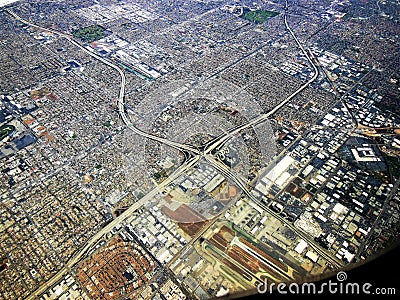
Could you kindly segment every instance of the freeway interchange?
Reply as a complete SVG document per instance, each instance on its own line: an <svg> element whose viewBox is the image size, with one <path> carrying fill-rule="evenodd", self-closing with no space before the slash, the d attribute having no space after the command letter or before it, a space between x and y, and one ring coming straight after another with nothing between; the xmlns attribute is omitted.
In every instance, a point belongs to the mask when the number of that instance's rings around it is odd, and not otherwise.
<svg viewBox="0 0 400 300"><path fill-rule="evenodd" d="M320 246L314 239L279 214L272 210L255 197L248 188L245 182L231 171L227 166L217 159L215 155L218 149L234 137L245 130L265 122L317 79L319 75L319 71L313 60L313 55L309 50L304 48L291 29L287 20L287 1L286 4L284 22L287 30L303 53L312 67L314 73L312 78L271 110L251 120L244 124L232 128L201 147L185 144L159 137L143 131L134 126L126 113L125 92L126 78L122 69L109 60L98 55L75 41L71 35L52 29L45 28L29 22L21 18L9 8L7 12L19 21L27 25L37 29L51 32L66 39L86 53L119 73L120 77L120 88L117 102L119 114L125 125L133 132L143 137L166 145L190 155L186 155L186 159L182 165L178 168L166 179L155 188L104 227L85 244L64 266L61 270L48 281L31 294L27 299L34 299L50 288L71 270L113 227L130 217L131 214L142 206L156 195L161 192L179 176L195 166L201 159L205 160L226 178L235 183L251 201L255 203L272 216L294 231L316 251L320 255L336 268L343 266L343 262L328 251ZM188 247L210 226L207 226L186 246Z"/></svg>

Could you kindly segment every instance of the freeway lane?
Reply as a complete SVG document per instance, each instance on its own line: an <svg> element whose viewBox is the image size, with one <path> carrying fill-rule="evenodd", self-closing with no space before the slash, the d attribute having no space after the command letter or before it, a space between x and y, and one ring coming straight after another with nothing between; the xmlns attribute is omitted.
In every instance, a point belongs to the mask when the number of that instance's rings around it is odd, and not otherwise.
<svg viewBox="0 0 400 300"><path fill-rule="evenodd" d="M291 100L305 89L319 77L319 70L308 53L301 44L287 22L287 14L288 2L286 1L285 13L284 18L285 26L313 68L314 74L312 78L273 109L267 113L256 118L245 124L232 129L226 134L223 135L205 148L204 152L204 156L209 163L213 166L228 178L229 178L238 185L249 198L260 206L267 212L279 220L284 224L294 231L312 247L315 251L334 265L334 266L339 267L343 266L343 262L320 246L306 233L270 209L253 196L249 190L248 192L246 185L222 163L216 160L215 159L211 152L225 143L229 139L237 134L241 131L255 125L263 123Z"/></svg>
<svg viewBox="0 0 400 300"><path fill-rule="evenodd" d="M229 132L221 135L218 139L211 143L205 148L204 153L205 155L209 154L214 150L222 145L228 140L233 137L240 132L250 127L261 124L269 119L269 118L305 89L317 79L319 75L319 70L306 50L299 41L296 36L291 29L287 21L287 15L285 10L284 21L286 28L296 42L296 43L306 57L313 69L314 73L313 77L279 104L267 113L255 118L246 124L235 127L229 130ZM286 11L288 4L286 0Z"/></svg>
<svg viewBox="0 0 400 300"><path fill-rule="evenodd" d="M56 30L42 27L29 22L23 19L10 9L6 11L13 16L17 20L25 24L35 28L53 33L65 38L74 45L89 55L100 61L106 65L112 68L118 72L121 78L120 90L118 100L118 106L120 115L123 121L129 129L142 136L149 139L154 140L158 142L166 144L176 149L189 151L198 154L200 153L197 148L190 146L191 145L182 144L149 134L135 127L130 121L125 112L125 104L124 100L126 79L125 75L121 68L120 68L109 61L84 47L73 39L71 35L60 32Z"/></svg>
<svg viewBox="0 0 400 300"><path fill-rule="evenodd" d="M34 299L43 293L57 282L71 270L100 239L116 225L130 217L132 213L160 192L163 188L196 164L203 156L219 171L238 185L250 199L260 205L263 209L295 231L306 241L323 257L336 266L340 265L336 258L333 258L328 254L306 234L264 205L249 192L244 183L228 170L210 154L213 150L222 145L229 139L243 130L266 121L272 115L282 108L291 100L309 86L318 76L318 70L307 52L300 43L290 28L287 22L287 18L285 13L285 25L288 30L313 67L314 69L314 76L306 83L269 112L250 121L249 123L232 128L228 133L222 135L206 146L204 152L200 152L197 148L190 145L182 144L152 135L142 131L133 125L126 114L124 101L126 80L124 72L117 66L108 60L87 49L74 40L72 36L52 29L48 29L28 22L21 18L9 8L8 13L21 22L38 29L51 32L65 38L70 42L89 55L100 61L118 72L121 78L120 89L118 97L118 107L121 118L128 128L139 135L165 144L182 151L188 151L197 155L188 160L181 166L162 183L145 196L93 236L73 258L71 258L61 270L47 282L41 286L26 299Z"/></svg>
<svg viewBox="0 0 400 300"><path fill-rule="evenodd" d="M323 248L317 243L306 233L301 229L296 227L290 222L275 212L265 205L259 200L253 196L253 194L249 191L244 183L240 179L235 176L226 165L219 161L215 160L214 155L205 156L206 160L222 174L227 178L231 179L236 185L241 188L248 198L259 206L265 211L280 221L286 226L295 232L300 237L307 242L309 246L313 248L316 252L328 261L334 266L338 268L344 266L343 262L331 253Z"/></svg>
<svg viewBox="0 0 400 300"><path fill-rule="evenodd" d="M91 249L100 241L102 237L114 227L122 222L131 216L133 212L142 207L147 202L162 191L164 188L182 174L194 166L199 160L201 156L196 156L184 164L162 183L147 194L137 202L131 206L124 212L103 228L89 240L77 254L67 262L63 268L49 280L32 293L26 300L31 300L38 299L40 295L44 293L65 276L79 261L85 257L87 251Z"/></svg>
<svg viewBox="0 0 400 300"><path fill-rule="evenodd" d="M49 280L43 284L28 297L27 300L33 300L39 298L39 296L45 292L65 276L68 271L85 256L86 252L92 248L101 238L115 226L123 221L130 216L135 211L144 205L147 201L151 199L157 194L166 186L197 163L202 156L198 155L187 161L182 165L157 187L150 192L137 202L131 206L124 212L120 216L115 218L112 222L107 225L91 238L75 256L69 260L61 270ZM146 133L138 129L130 123L129 119L125 113L124 101L125 87L126 80L125 75L121 69L107 60L99 56L85 48L75 41L73 40L71 36L51 29L44 28L28 22L21 18L11 10L7 10L13 17L23 23L38 29L52 32L65 38L72 43L91 56L117 71L121 77L121 83L118 100L118 108L122 119L129 129L142 136L168 145L177 149L189 151L199 154L200 153L197 149L187 145L174 142Z"/></svg>

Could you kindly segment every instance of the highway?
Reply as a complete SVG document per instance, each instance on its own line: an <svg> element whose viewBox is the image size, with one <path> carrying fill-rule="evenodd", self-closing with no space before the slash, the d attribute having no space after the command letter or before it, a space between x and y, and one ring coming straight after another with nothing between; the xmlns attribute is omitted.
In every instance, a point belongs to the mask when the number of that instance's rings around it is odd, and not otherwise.
<svg viewBox="0 0 400 300"><path fill-rule="evenodd" d="M25 300L33 300L39 298L39 296L48 290L68 273L74 265L80 261L85 255L88 250L92 249L95 244L108 232L114 227L119 224L132 215L132 213L144 205L148 201L152 199L156 195L162 191L164 187L168 185L182 174L197 164L201 157L199 154L188 160L182 165L157 187L152 190L141 199L130 207L124 212L103 228L91 238L75 256L68 261L62 269L55 274L52 278L42 285L30 295ZM168 145L179 150L185 150L200 154L197 148L167 140L144 132L132 125L125 112L124 101L126 77L121 69L107 60L99 56L85 48L75 41L69 35L50 29L44 28L28 22L24 20L17 15L11 9L6 10L16 19L25 24L38 29L54 33L63 37L78 47L86 53L102 62L117 71L121 77L121 85L118 100L118 105L120 116L129 129L142 136Z"/></svg>
<svg viewBox="0 0 400 300"><path fill-rule="evenodd" d="M16 19L25 24L41 30L48 31L63 37L89 55L95 58L118 72L121 77L121 83L118 100L118 107L121 118L128 128L139 135L144 137L170 146L179 150L185 150L200 155L206 155L210 153L215 149L225 143L226 141L240 132L248 128L264 122L310 85L311 83L315 81L319 74L318 69L313 62L308 53L303 47L289 26L287 20L287 16L285 12L284 18L285 26L292 36L314 69L314 76L306 83L267 113L255 118L246 124L240 125L231 129L226 133L220 136L217 141L207 146L203 154L195 147L168 140L145 132L139 129L132 124L125 112L125 103L124 99L126 79L125 75L121 68L120 68L109 61L84 47L74 40L71 35L66 34L53 29L45 28L29 22L21 18L14 12L10 9L6 10ZM286 3L286 10L287 8L287 1Z"/></svg>
<svg viewBox="0 0 400 300"><path fill-rule="evenodd" d="M380 211L370 230L364 240L359 246L356 255L356 257L360 258L363 256L363 252L366 250L365 248L369 241L373 238L374 234L376 234L375 229L381 220L383 215L386 210L386 208L389 204L393 197L398 193L400 184L400 179L398 179L394 184L394 185L391 191L386 198Z"/></svg>
<svg viewBox="0 0 400 300"><path fill-rule="evenodd" d="M284 20L286 28L296 42L296 43L308 60L312 67L314 72L313 77L283 101L267 113L260 116L243 125L238 126L232 129L227 133L222 135L215 141L207 146L204 151L204 156L209 163L240 187L247 196L247 197L260 206L267 212L279 220L288 227L294 231L314 249L319 254L332 264L334 266L339 267L343 266L343 262L320 246L306 233L266 206L253 196L244 183L234 174L230 170L226 165L219 161L218 162L212 154L211 156L212 151L224 144L229 139L243 130L266 121L271 116L274 114L305 89L319 77L319 70L306 50L299 41L291 29L287 21L287 13L288 2L286 1Z"/></svg>
<svg viewBox="0 0 400 300"><path fill-rule="evenodd" d="M223 134L214 142L209 144L204 151L205 155L209 154L214 150L224 144L226 141L240 132L248 128L256 125L261 124L269 119L273 115L283 107L290 101L305 89L319 77L319 71L317 67L314 63L310 56L299 41L289 26L287 20L287 15L285 12L284 19L286 28L296 42L296 43L306 57L313 69L314 73L313 77L303 85L284 100L267 113L255 118L246 124L235 127L229 130L228 133ZM286 2L286 10L287 8L287 0Z"/></svg>
<svg viewBox="0 0 400 300"><path fill-rule="evenodd" d="M61 270L48 281L42 285L27 298L29 300L37 299L41 294L45 292L65 276L85 255L90 250L102 239L105 234L118 224L130 217L134 211L138 209L160 192L169 184L185 172L197 164L200 159L204 157L207 161L224 175L238 185L249 198L260 206L267 212L279 220L294 231L312 247L319 254L330 262L335 266L341 266L342 264L337 258L330 255L305 233L297 228L285 219L264 205L248 191L246 185L223 164L215 159L211 152L225 143L226 141L240 132L248 128L264 122L315 81L319 74L317 68L308 54L296 37L288 25L286 13L284 17L286 27L314 69L314 74L312 78L269 112L258 117L245 124L233 128L227 133L220 136L212 142L208 144L202 153L197 147L172 141L144 132L133 125L130 121L125 111L125 88L126 80L124 72L116 65L86 48L74 40L72 36L52 29L48 29L31 23L21 18L10 9L7 9L8 13L21 22L35 28L53 33L65 38L70 42L89 55L100 61L118 72L121 78L120 88L118 98L118 108L120 116L127 127L135 133L146 138L165 144L181 151L188 151L196 155L189 159L157 187L151 191L136 203L131 206L124 212L103 228L90 239L77 254L70 259Z"/></svg>
<svg viewBox="0 0 400 300"><path fill-rule="evenodd" d="M129 129L137 134L149 139L168 145L176 149L189 151L198 154L200 154L199 150L195 147L189 145L183 144L165 139L157 136L152 135L141 130L134 126L130 121L128 117L125 112L125 103L124 99L125 93L126 78L124 73L121 68L112 63L108 60L100 56L86 48L74 40L72 36L56 30L52 29L45 28L29 22L23 19L10 9L6 11L19 21L34 28L53 33L65 38L71 43L76 46L89 55L100 61L106 65L112 68L118 72L121 78L120 89L118 99L118 106L120 115L123 121Z"/></svg>
<svg viewBox="0 0 400 300"><path fill-rule="evenodd" d="M86 242L82 249L66 263L64 267L56 273L53 277L27 297L26 300L34 300L39 298L39 296L48 290L68 273L79 261L85 257L86 253L90 250L102 239L105 234L109 232L117 225L121 223L132 215L136 210L140 208L158 194L161 193L164 188L182 174L197 164L201 156L197 156L186 162L157 187L152 190L137 202L129 207L129 208L104 227L102 229Z"/></svg>
<svg viewBox="0 0 400 300"><path fill-rule="evenodd" d="M208 162L222 174L227 178L234 182L246 195L251 201L255 203L259 206L266 212L283 223L287 227L294 231L301 238L321 256L337 268L341 267L345 264L330 252L322 247L311 237L305 232L301 229L294 226L294 225L279 214L272 210L258 199L254 197L252 193L247 189L246 184L241 181L238 177L233 174L227 166L221 162L216 160L213 155L204 156Z"/></svg>
<svg viewBox="0 0 400 300"><path fill-rule="evenodd" d="M291 100L305 89L319 77L319 71L308 53L301 44L289 26L287 20L287 8L288 4L286 0L286 5L284 18L285 26L301 50L308 60L314 70L314 74L312 78L273 109L267 113L260 116L252 120L248 123L229 130L229 132L221 136L217 140L206 147L203 154L207 161L219 171L238 185L247 196L247 197L260 206L267 212L280 221L292 230L294 231L304 240L320 255L330 262L333 266L338 267L343 266L343 262L320 246L306 233L266 206L259 200L254 197L243 182L234 174L230 170L226 165L219 161L217 161L211 152L225 143L229 139L243 130L266 121L271 116L274 114Z"/></svg>

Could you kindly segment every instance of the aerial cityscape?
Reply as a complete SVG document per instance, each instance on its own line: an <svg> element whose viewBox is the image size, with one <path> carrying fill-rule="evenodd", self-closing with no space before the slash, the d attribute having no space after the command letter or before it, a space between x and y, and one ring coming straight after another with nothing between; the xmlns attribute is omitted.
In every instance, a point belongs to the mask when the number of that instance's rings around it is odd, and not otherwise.
<svg viewBox="0 0 400 300"><path fill-rule="evenodd" d="M400 2L395 0L231 0L92 0L12 1L0 1L0 296L4 300L139 299L160 300L234 298L257 293L257 287L267 279L271 283L312 281L366 261L399 242L400 234Z"/></svg>

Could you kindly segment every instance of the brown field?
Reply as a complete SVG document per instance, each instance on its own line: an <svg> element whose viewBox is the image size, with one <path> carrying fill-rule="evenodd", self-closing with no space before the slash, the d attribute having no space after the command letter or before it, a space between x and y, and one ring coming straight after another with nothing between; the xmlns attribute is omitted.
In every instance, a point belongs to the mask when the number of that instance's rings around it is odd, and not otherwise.
<svg viewBox="0 0 400 300"><path fill-rule="evenodd" d="M284 280L285 278L280 272L260 259L244 250L244 249L236 245L230 245L236 233L225 225L220 228L218 232L214 233L208 241L210 245L229 256L230 260L224 257L216 251L213 255L225 265L237 273L248 278L250 273L255 277L259 273L261 272L269 275L262 275L261 277L269 276L271 280ZM241 236L239 240L248 247L265 259L265 260L270 262L285 273L288 271L288 267L275 259Z"/></svg>
<svg viewBox="0 0 400 300"><path fill-rule="evenodd" d="M287 266L285 265L273 258L269 255L245 239L243 238L239 238L239 240L253 250L259 254L264 258L274 264L280 269L285 272L289 271L288 270Z"/></svg>
<svg viewBox="0 0 400 300"><path fill-rule="evenodd" d="M165 206L162 207L162 212L173 220L180 223L191 223L204 222L206 219L200 214L196 212L188 206L185 204L181 204L176 210L172 210Z"/></svg>
<svg viewBox="0 0 400 300"><path fill-rule="evenodd" d="M209 222L207 221L201 221L203 222L189 223L177 223L180 228L187 234L191 237L193 237Z"/></svg>

